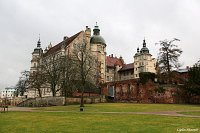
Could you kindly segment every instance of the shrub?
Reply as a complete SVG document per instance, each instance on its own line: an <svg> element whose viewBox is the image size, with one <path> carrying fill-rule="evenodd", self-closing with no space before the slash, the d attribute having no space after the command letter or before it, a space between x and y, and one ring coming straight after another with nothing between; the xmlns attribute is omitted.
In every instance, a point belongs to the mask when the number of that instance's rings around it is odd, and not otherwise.
<svg viewBox="0 0 200 133"><path fill-rule="evenodd" d="M155 73L147 72L141 72L140 74L139 72L140 82L143 84L145 84L149 79L153 81L154 81L155 77Z"/></svg>

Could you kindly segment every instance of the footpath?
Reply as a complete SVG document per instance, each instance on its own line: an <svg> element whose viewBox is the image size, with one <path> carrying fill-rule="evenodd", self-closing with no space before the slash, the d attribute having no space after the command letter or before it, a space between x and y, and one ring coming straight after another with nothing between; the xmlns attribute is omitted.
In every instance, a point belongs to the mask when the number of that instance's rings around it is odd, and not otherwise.
<svg viewBox="0 0 200 133"><path fill-rule="evenodd" d="M200 117L200 116L191 115L179 114L181 112L189 112L200 111L200 110L196 110L180 111L161 111L145 112L90 112L82 111L84 112L76 111L50 111L34 110L36 109L40 109L38 108L26 108L20 107L22 108L17 108L13 107L15 108L8 108L8 111L23 111L38 112L66 112L81 113L106 113L111 114L109 113L118 114L122 114L120 113L129 114L145 114L160 115L176 116L191 117Z"/></svg>

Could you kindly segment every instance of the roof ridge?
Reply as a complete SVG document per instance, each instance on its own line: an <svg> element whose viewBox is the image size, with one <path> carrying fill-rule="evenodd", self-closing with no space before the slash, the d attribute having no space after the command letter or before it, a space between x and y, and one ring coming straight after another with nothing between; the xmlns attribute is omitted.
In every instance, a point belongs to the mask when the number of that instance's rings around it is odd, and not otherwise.
<svg viewBox="0 0 200 133"><path fill-rule="evenodd" d="M62 41L56 45L50 48L44 55L44 56L48 56L48 55L53 53L58 50L61 46L61 44L64 44L66 42L67 43L66 46L70 44L81 32L84 32L82 31L79 32L74 35L70 37L65 40Z"/></svg>

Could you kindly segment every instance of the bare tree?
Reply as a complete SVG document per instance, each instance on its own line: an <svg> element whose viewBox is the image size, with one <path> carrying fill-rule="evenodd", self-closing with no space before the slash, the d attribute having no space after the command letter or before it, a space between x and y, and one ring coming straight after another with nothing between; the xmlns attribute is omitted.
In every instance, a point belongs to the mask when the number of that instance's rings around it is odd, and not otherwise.
<svg viewBox="0 0 200 133"><path fill-rule="evenodd" d="M68 55L61 56L61 64L60 68L61 72L60 81L59 80L60 87L62 92L65 97L65 106L66 104L66 97L72 96L75 91L74 86L76 77L77 73L76 75L76 70L74 66L74 62L68 52Z"/></svg>
<svg viewBox="0 0 200 133"><path fill-rule="evenodd" d="M179 63L178 59L182 52L182 51L178 46L174 44L175 41L179 41L181 40L175 38L171 40L165 40L161 41L158 43L160 46L158 57L158 64L161 72L167 72L168 76L169 76L171 69L174 68L180 67L180 63Z"/></svg>
<svg viewBox="0 0 200 133"><path fill-rule="evenodd" d="M30 82L29 80L31 88L34 88L38 91L39 97L42 97L42 85L45 83L46 79L44 75L44 71L43 68L39 67L37 67L37 71L33 72L35 73L30 74Z"/></svg>
<svg viewBox="0 0 200 133"><path fill-rule="evenodd" d="M83 98L85 88L87 83L95 83L96 81L95 77L96 73L95 71L97 67L96 65L97 65L96 61L93 55L92 54L90 49L86 42L87 41L83 41L82 43L76 44L76 46L73 51L73 58L75 62L75 66L77 71L77 76L79 80L80 78L81 95L81 102L80 107L84 107L84 103Z"/></svg>
<svg viewBox="0 0 200 133"><path fill-rule="evenodd" d="M43 57L42 63L43 67L42 65L44 71L44 75L46 79L47 84L51 85L50 86L51 92L52 90L52 95L55 96L56 96L56 92L60 90L60 88L58 86L60 78L61 72L60 68L61 64L61 59L59 55L60 54L53 53L53 54L44 58Z"/></svg>
<svg viewBox="0 0 200 133"><path fill-rule="evenodd" d="M29 78L30 74L29 71L25 71L27 70L21 72L21 77L20 75L19 80L16 86L16 95L19 96L17 95L23 96L27 89L28 89L29 85Z"/></svg>

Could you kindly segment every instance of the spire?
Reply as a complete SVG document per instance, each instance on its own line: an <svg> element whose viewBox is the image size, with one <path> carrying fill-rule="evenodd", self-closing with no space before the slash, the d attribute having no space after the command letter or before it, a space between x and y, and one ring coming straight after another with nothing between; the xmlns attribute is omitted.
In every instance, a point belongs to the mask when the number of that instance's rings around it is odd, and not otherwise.
<svg viewBox="0 0 200 133"><path fill-rule="evenodd" d="M96 24L94 27L93 31L93 35L100 35L100 30L98 24L97 26L97 21Z"/></svg>
<svg viewBox="0 0 200 133"><path fill-rule="evenodd" d="M37 47L40 48L41 46L40 37L40 33L39 35L39 39L37 43Z"/></svg>
<svg viewBox="0 0 200 133"><path fill-rule="evenodd" d="M143 43L143 47L146 47L146 44L145 39L144 37Z"/></svg>

